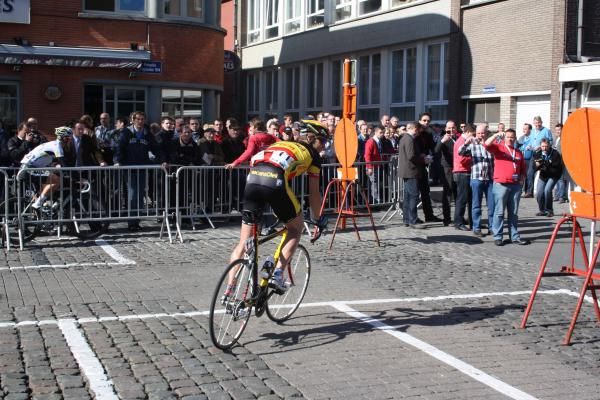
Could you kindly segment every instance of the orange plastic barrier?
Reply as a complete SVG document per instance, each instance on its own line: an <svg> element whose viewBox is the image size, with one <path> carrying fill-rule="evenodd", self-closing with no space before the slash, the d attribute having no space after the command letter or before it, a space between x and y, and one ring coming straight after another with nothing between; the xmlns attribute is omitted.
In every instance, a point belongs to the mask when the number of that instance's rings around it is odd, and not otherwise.
<svg viewBox="0 0 600 400"><path fill-rule="evenodd" d="M547 248L523 318L520 327L525 328L542 278L550 276L583 276L584 280L568 331L563 341L564 346L570 344L571 338L587 292L591 292L596 317L600 323L600 310L596 293L596 289L600 288L594 281L600 281L600 274L594 273L600 249L600 242L594 238L595 225L600 219L600 152L600 111L583 107L574 112L568 119L563 127L562 138L563 161L574 181L582 188L585 192L570 192L570 205L573 212L565 215L557 224L553 232ZM568 222L572 223L572 228L570 246L570 265L562 266L558 272L546 272L547 264L554 246L558 232L562 225ZM592 239L588 246L595 246L591 260L588 256L586 245L580 223L583 219L590 222L592 227ZM575 253L577 246L581 250L584 266L575 266Z"/></svg>

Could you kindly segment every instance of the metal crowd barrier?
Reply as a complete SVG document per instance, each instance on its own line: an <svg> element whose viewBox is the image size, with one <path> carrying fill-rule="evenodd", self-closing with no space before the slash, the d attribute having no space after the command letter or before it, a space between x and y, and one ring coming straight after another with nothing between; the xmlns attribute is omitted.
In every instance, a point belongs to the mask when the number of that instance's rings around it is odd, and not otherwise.
<svg viewBox="0 0 600 400"><path fill-rule="evenodd" d="M221 166L171 166L167 169L157 165L145 166L120 166L68 168L35 168L18 170L0 169L0 177L4 178L3 208L0 212L5 215L2 219L3 237L9 250L12 235L18 235L20 248L23 246L22 235L28 225L53 225L59 227L63 223L99 221L113 223L137 220L156 221L161 223L160 238L166 229L169 241L173 241L171 223L175 223L176 237L183 242L182 229L187 225L194 230L198 220L203 219L215 229L214 219L240 215L248 167L240 167L227 171ZM58 176L58 189L52 193L46 201L51 205L60 205L76 196L81 196L78 185L82 179L90 182L90 193L102 206L86 213L69 209L68 215L64 215L62 207L57 207L57 211L51 215L40 214L34 219L23 218L23 209L32 203L51 173ZM371 206L378 205L384 206L394 204L398 198L398 186L395 171L397 167L396 157L388 161L375 163L373 178L366 176L366 163L355 163L359 173L359 181L366 193ZM306 176L293 180L292 188L302 204L307 204L308 188ZM325 188L330 179L337 176L338 164L323 164L321 175L321 189ZM326 210L335 210L339 193L331 193ZM18 232L11 232L8 222L18 219ZM8 209L10 200L16 198L17 211ZM61 229L56 229L56 236L61 237ZM365 206L358 201L357 206ZM76 197L81 202L83 197Z"/></svg>

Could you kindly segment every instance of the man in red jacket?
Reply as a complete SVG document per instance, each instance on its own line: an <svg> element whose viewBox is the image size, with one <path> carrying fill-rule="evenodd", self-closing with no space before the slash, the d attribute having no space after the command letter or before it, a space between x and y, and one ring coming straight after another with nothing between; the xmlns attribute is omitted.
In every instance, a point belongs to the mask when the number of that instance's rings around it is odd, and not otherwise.
<svg viewBox="0 0 600 400"><path fill-rule="evenodd" d="M384 129L382 126L377 126L374 131L373 137L372 137L366 141L365 148L366 173L369 178L371 186L371 196L373 204L381 203L380 195L382 193L380 185L383 180L382 173L383 175L383 170L381 162L382 160L382 152Z"/></svg>
<svg viewBox="0 0 600 400"><path fill-rule="evenodd" d="M522 153L515 147L516 133L513 129L506 129L503 142L501 133L496 133L485 141L485 147L494 157L493 193L495 206L492 227L495 245L500 246L504 244L502 239L504 220L504 212L506 208L511 243L522 245L528 245L530 241L521 239L517 228L518 220L518 211L521 189L527 174L526 162Z"/></svg>

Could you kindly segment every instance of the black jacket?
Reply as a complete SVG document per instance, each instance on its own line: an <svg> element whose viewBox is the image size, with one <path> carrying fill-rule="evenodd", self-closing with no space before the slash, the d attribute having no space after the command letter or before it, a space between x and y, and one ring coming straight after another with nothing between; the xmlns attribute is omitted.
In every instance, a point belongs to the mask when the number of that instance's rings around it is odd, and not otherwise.
<svg viewBox="0 0 600 400"><path fill-rule="evenodd" d="M190 143L186 144L181 143L180 139L172 139L170 144L168 147L170 152L169 153L168 161L170 164L186 166L199 165L203 163L200 155L200 151L198 145L192 140L190 140Z"/></svg>
<svg viewBox="0 0 600 400"><path fill-rule="evenodd" d="M19 167L21 161L25 155L35 147L34 142L27 141L22 139L17 136L13 136L13 137L9 139L7 144L8 152L10 160L10 165L15 167Z"/></svg>
<svg viewBox="0 0 600 400"><path fill-rule="evenodd" d="M542 153L541 149L537 150L533 155L532 159L534 160L535 164L535 169L540 171L540 178L544 180L551 178L555 180L559 179L561 176L564 168L561 155L557 150L551 148L549 154L545 156Z"/></svg>

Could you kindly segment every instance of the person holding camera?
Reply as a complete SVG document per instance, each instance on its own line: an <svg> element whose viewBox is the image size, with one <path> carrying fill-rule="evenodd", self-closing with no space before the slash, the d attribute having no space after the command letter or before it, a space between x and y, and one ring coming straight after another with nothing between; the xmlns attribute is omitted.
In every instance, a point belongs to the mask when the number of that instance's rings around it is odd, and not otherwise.
<svg viewBox="0 0 600 400"><path fill-rule="evenodd" d="M540 144L540 148L534 152L533 159L535 164L534 169L539 172L539 176L537 184L537 190L536 199L538 204L539 212L535 216L542 216L553 217L553 188L561 177L563 170L563 165L562 158L558 150L552 148L550 142L547 138L542 138Z"/></svg>
<svg viewBox="0 0 600 400"><path fill-rule="evenodd" d="M9 139L7 143L8 154L10 162L10 166L19 167L24 156L28 153L35 147L34 140L34 135L30 125L26 122L21 122L17 129L17 134Z"/></svg>

